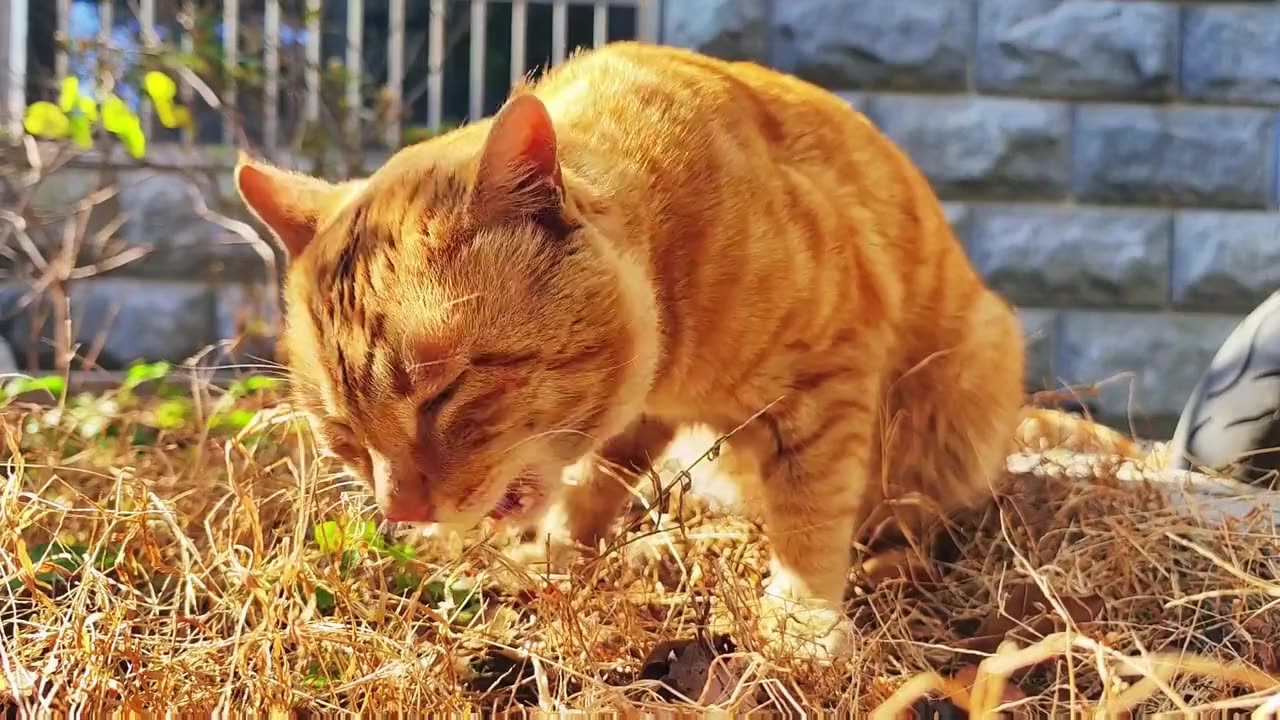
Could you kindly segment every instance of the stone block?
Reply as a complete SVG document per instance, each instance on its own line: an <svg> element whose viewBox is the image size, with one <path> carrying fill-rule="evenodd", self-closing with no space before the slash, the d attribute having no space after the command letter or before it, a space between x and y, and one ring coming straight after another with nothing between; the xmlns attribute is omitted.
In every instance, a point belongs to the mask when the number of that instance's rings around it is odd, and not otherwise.
<svg viewBox="0 0 1280 720"><path fill-rule="evenodd" d="M789 0L773 3L772 65L824 86L837 89L953 90L967 88L973 36L972 0ZM667 3L697 5L701 2Z"/></svg>
<svg viewBox="0 0 1280 720"><path fill-rule="evenodd" d="M200 218L190 189L197 187L180 173L109 169L105 171L67 165L43 179L36 192L27 218L42 231L31 234L45 258L60 252L66 220L72 217L78 203L98 191L115 187L115 194L105 194L91 211L76 263L85 272L98 267L101 275L160 278L208 278L262 279L266 266L261 256L246 239L209 220ZM12 258L0 256L0 270L18 279L29 279L39 272L24 254ZM223 212L232 220L247 221L249 216L237 199ZM219 207L214 191L201 188L201 195L209 207ZM262 246L279 259L280 255L269 240ZM230 170L215 171L230 178Z"/></svg>
<svg viewBox="0 0 1280 720"><path fill-rule="evenodd" d="M951 199L991 196L1003 199L1057 199L1066 196L1069 184L1070 113L1067 104L1016 99L969 97L935 97L884 95L873 98L867 115L911 157L941 196Z"/></svg>
<svg viewBox="0 0 1280 720"><path fill-rule="evenodd" d="M1081 200L1109 203L1143 203L1230 208L1262 208L1274 203L1276 114L1246 108L1162 108L1134 105L1092 105L1078 108L1076 120L1074 189Z"/></svg>
<svg viewBox="0 0 1280 720"><path fill-rule="evenodd" d="M973 263L993 289L1020 305L1099 307L1159 307L1167 298L1172 220L1169 212L1156 211L1014 206L989 206L976 211L967 248Z"/></svg>
<svg viewBox="0 0 1280 720"><path fill-rule="evenodd" d="M1057 388L1054 372L1054 350L1056 342L1056 327L1058 320L1058 313L1048 310L1019 308L1017 312L1023 327L1027 345L1026 380L1028 387L1033 390Z"/></svg>
<svg viewBox="0 0 1280 720"><path fill-rule="evenodd" d="M1172 300L1177 306L1214 311L1247 313L1280 287L1280 213L1186 211L1178 213L1174 225L1172 284Z"/></svg>
<svg viewBox="0 0 1280 720"><path fill-rule="evenodd" d="M1074 385L1101 383L1097 400L1091 404L1107 420L1124 422L1132 418L1140 432L1148 421L1161 430L1170 431L1199 377L1219 347L1241 319L1239 315L1107 312L1076 311L1064 313L1057 341L1055 368L1065 381Z"/></svg>
<svg viewBox="0 0 1280 720"><path fill-rule="evenodd" d="M1280 105L1280 4L1270 3L1256 6L1222 6L1190 5L1185 9L1182 49L1182 92L1189 97L1204 101Z"/></svg>
<svg viewBox="0 0 1280 720"><path fill-rule="evenodd" d="M1177 73L1178 6L1167 2L1136 2L1127 0L980 0L975 68L975 81L979 91L1085 99L1158 99L1173 95Z"/></svg>
<svg viewBox="0 0 1280 720"><path fill-rule="evenodd" d="M19 368L16 357L8 342L2 337L0 337L0 378L18 372Z"/></svg>
<svg viewBox="0 0 1280 720"><path fill-rule="evenodd" d="M970 230L973 212L967 204L956 202L942 202L943 212L955 236L962 244L966 243Z"/></svg>
<svg viewBox="0 0 1280 720"><path fill-rule="evenodd" d="M688 48L728 60L751 60L768 63L768 0L699 0L699 2L683 2L667 3L663 13L663 43Z"/></svg>
<svg viewBox="0 0 1280 720"><path fill-rule="evenodd" d="M120 274L140 277L256 280L263 279L266 265L251 239L243 237L198 214L197 198L202 198L210 207L217 207L214 192L178 175L131 171L121 174L119 208L127 219L119 234L123 245L149 249L149 254L119 269ZM242 221L249 219L237 198L224 212L232 219ZM261 233L262 250L270 251L278 260L281 256L268 236Z"/></svg>
<svg viewBox="0 0 1280 720"><path fill-rule="evenodd" d="M272 303L269 289L264 285L235 284L218 288L216 300L216 324L217 336L226 346L223 355L247 362L259 361L272 358L278 338L276 333L283 310L283 301Z"/></svg>
<svg viewBox="0 0 1280 720"><path fill-rule="evenodd" d="M97 365L109 369L119 369L136 360L181 362L216 341L214 295L209 285L193 283L136 281L106 279L82 281L72 285L69 295L73 334L81 355L103 338ZM26 357L33 344L41 367L52 367L53 325L48 318L48 305L44 304L46 319L38 333L32 333L35 306L9 319L4 334L19 357ZM7 317L14 295L4 295L9 300L0 302L0 316Z"/></svg>

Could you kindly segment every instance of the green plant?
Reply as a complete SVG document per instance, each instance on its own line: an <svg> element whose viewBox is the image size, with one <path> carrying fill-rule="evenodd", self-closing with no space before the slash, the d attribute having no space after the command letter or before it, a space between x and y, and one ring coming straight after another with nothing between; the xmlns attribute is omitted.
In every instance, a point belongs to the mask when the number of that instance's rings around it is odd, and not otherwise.
<svg viewBox="0 0 1280 720"><path fill-rule="evenodd" d="M140 119L116 93L107 91L99 99L81 94L78 78L70 76L63 81L58 102L38 101L29 105L24 116L23 127L31 135L47 139L60 139L69 138L82 149L90 149L93 145L94 128L99 125L105 131L116 136L132 157L142 158L146 151L146 143ZM148 71L143 78L143 89L151 100L161 124L168 128L191 128L192 118L189 109L174 102L177 92L176 83L167 75L158 71Z"/></svg>
<svg viewBox="0 0 1280 720"><path fill-rule="evenodd" d="M407 545L387 541L371 521L365 520L343 525L334 520L320 523L313 527L313 539L320 549L338 559L339 576L345 576L367 557L375 560L390 558L397 567L392 580L392 589L402 596L409 595L421 588L426 602L433 606L444 606L451 609L451 623L462 626L470 625L481 609L479 593L472 588L456 585L447 585L442 581L436 580L423 584L423 577L409 568L414 556L413 548ZM316 606L323 612L332 612L336 604L334 592L320 584L315 590Z"/></svg>

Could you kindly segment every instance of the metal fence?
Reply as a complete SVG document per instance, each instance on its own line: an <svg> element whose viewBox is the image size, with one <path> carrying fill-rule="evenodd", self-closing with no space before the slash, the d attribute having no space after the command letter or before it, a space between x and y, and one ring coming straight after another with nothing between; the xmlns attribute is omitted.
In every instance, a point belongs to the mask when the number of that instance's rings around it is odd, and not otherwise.
<svg viewBox="0 0 1280 720"><path fill-rule="evenodd" d="M362 92L368 81L362 65L370 56L365 47L366 23L385 14L385 69L384 101L396 110L379 129L386 145L395 146L402 137L400 108L406 88L406 61L421 61L406 54L406 33L411 30L425 35L425 126L435 131L442 125L448 63L446 32L450 19L469 21L468 118L478 118L486 113L486 64L496 52L510 54L509 78L512 84L525 75L532 29L529 24L531 6L544 13L550 6L550 56L537 64L546 67L562 62L570 51L570 13L589 8L592 14L591 36L589 44L597 46L611 39L610 12L620 7L630 12L631 38L659 42L660 0L367 0L379 10L371 14L365 0L199 0L200 10L220 14L220 56L225 70L238 67L244 59L241 42L249 26L261 42L253 61L260 64L262 101L255 122L262 149L271 156L281 144L281 136L282 88L282 1L301 12L295 18L303 29L288 35L301 51L300 107L288 109L307 123L321 122L322 71L326 63L337 61L345 68L345 107L360 107L368 102ZM53 10L55 49L50 87L55 87L69 71L68 49L73 13L84 11L87 0L0 0L0 110L8 127L19 133L29 93L31 12ZM158 9L157 0L125 0L125 11L136 16L137 44L143 50L161 43L162 30L172 29L164 41L175 42L183 53L193 51L191 20L197 10L197 0L160 0L167 5ZM182 100L238 109L236 72L223 72L224 82L215 95L196 85L194 75L178 78ZM119 3L112 0L96 0L98 42L105 44L119 27ZM510 48L490 44L490 14L497 8L510 16ZM338 21L344 21L345 50L322 58L322 35L335 33ZM222 142L235 145L238 129L231 113L220 115ZM349 111L343 119L345 133L359 134L363 114ZM153 118L145 102L139 103L145 130L153 128ZM409 26L407 9L421 19L426 8L425 28ZM330 12L345 4L345 17Z"/></svg>

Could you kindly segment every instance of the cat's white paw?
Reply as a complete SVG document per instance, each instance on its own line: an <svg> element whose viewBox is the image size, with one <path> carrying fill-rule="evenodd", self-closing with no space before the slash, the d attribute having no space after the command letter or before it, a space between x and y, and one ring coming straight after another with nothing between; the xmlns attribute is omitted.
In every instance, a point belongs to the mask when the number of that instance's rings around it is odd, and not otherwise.
<svg viewBox="0 0 1280 720"><path fill-rule="evenodd" d="M769 583L762 594L759 630L766 654L807 660L828 661L850 654L855 647L855 636L852 622L843 611L842 603L804 596L794 591L791 585L784 581Z"/></svg>

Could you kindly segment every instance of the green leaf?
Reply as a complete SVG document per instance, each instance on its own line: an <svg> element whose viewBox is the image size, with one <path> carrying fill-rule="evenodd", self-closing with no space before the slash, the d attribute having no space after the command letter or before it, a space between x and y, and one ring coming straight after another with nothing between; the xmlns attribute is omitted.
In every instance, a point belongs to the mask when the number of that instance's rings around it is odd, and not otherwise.
<svg viewBox="0 0 1280 720"><path fill-rule="evenodd" d="M177 92L176 83L166 74L154 70L146 73L144 77L144 86L147 93L158 106L163 105L170 106Z"/></svg>
<svg viewBox="0 0 1280 720"><path fill-rule="evenodd" d="M70 123L68 117L57 105L44 101L38 101L28 106L23 123L24 128L30 135L51 139L62 138L67 136L70 130Z"/></svg>
<svg viewBox="0 0 1280 720"><path fill-rule="evenodd" d="M131 390L146 382L164 379L169 373L171 369L170 363L162 361L151 363L135 363L129 367L124 384L124 389Z"/></svg>
<svg viewBox="0 0 1280 720"><path fill-rule="evenodd" d="M157 427L164 429L178 429L184 426L189 418L190 405L186 401L179 399L164 401L156 409L154 413L154 421Z"/></svg>
<svg viewBox="0 0 1280 720"><path fill-rule="evenodd" d="M346 550L342 555L339 565L339 572L344 575L347 573L359 563L360 556L358 552L354 550Z"/></svg>
<svg viewBox="0 0 1280 720"><path fill-rule="evenodd" d="M61 90L58 106L65 113L69 113L75 108L78 98L79 81L77 77L73 76L68 76L62 81Z"/></svg>
<svg viewBox="0 0 1280 720"><path fill-rule="evenodd" d="M38 378L14 378L5 385L0 397L9 398L33 392L46 392L55 397L61 397L65 389L65 380L60 376L47 376Z"/></svg>
<svg viewBox="0 0 1280 720"><path fill-rule="evenodd" d="M323 666L318 662L313 662L304 681L306 685L314 688L321 689L325 687L329 684L329 677Z"/></svg>
<svg viewBox="0 0 1280 720"><path fill-rule="evenodd" d="M322 551L333 553L338 551L342 547L343 539L343 533L337 522L333 521L327 521L313 527L313 536L315 541Z"/></svg>
<svg viewBox="0 0 1280 720"><path fill-rule="evenodd" d="M244 379L244 386L249 391L256 391L261 390L274 389L278 387L280 383L277 378L256 375L252 375Z"/></svg>
<svg viewBox="0 0 1280 720"><path fill-rule="evenodd" d="M316 607L323 612L331 612L336 606L336 599L333 593L323 586L317 586L315 591Z"/></svg>

